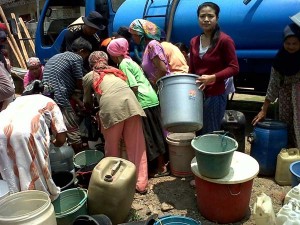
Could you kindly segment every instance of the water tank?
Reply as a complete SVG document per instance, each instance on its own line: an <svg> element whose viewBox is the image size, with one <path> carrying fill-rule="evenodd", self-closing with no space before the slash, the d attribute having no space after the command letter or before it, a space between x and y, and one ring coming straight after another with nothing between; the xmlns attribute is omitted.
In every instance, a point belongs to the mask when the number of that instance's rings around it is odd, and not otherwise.
<svg viewBox="0 0 300 225"><path fill-rule="evenodd" d="M276 52L280 46L282 41L282 32L285 26L293 21L288 18L299 12L300 6L300 0L278 0L274 1L258 0L253 0L247 5L243 3L243 0L214 0L214 2L220 6L219 23L222 31L230 35L235 42L238 56L248 58L273 58ZM175 13L171 38L171 41L175 43L180 41L189 44L190 39L194 36L199 35L201 31L198 24L197 9L201 1L180 0ZM143 18L143 13L147 0L126 0L120 7L116 13L113 25L114 32L121 26L129 26L134 19ZM165 16L168 0L161 0L159 1L149 1L145 15L149 17L145 18L150 20L159 26L160 28L165 29Z"/></svg>

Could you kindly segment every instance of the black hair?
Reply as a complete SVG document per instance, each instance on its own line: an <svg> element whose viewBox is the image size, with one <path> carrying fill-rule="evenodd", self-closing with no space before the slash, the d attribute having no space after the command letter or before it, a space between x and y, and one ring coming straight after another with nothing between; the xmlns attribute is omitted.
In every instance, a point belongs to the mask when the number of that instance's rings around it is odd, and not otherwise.
<svg viewBox="0 0 300 225"><path fill-rule="evenodd" d="M117 32L117 34L123 37L128 40L130 39L132 35L131 34L128 29L129 28L125 26L121 26L121 28L120 26Z"/></svg>
<svg viewBox="0 0 300 225"><path fill-rule="evenodd" d="M186 44L185 44L181 42L177 42L176 44L175 42L175 46L176 46L182 51L184 51L188 53L189 51L189 49Z"/></svg>
<svg viewBox="0 0 300 225"><path fill-rule="evenodd" d="M205 2L198 6L197 13L197 15L199 18L200 10L205 7L209 7L213 9L215 12L217 18L219 18L220 8L218 5L212 2ZM211 39L211 47L209 48L214 48L216 44L219 39L220 33L220 28L218 24L216 24L216 26L212 34Z"/></svg>
<svg viewBox="0 0 300 225"><path fill-rule="evenodd" d="M80 37L76 39L72 42L71 48L73 52L77 52L83 49L84 50L91 52L92 52L92 47L91 43L82 37Z"/></svg>

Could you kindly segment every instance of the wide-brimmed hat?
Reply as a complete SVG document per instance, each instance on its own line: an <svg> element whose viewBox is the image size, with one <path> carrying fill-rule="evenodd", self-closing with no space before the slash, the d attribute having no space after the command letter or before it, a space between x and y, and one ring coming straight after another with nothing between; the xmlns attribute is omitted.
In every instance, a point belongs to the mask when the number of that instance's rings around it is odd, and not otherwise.
<svg viewBox="0 0 300 225"><path fill-rule="evenodd" d="M107 22L105 18L99 13L95 11L92 11L87 17L83 17L84 24L90 27L92 27L98 30L103 30L107 27L105 26Z"/></svg>

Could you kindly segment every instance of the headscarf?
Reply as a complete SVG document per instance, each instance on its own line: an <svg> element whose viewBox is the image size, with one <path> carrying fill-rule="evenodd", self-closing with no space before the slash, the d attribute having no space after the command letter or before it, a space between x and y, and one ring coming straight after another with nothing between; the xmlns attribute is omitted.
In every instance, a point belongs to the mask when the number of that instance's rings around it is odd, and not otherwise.
<svg viewBox="0 0 300 225"><path fill-rule="evenodd" d="M273 65L274 69L278 71L282 76L290 76L294 75L300 71L300 50L294 53L290 53L285 50L283 46L278 52L276 56L275 57ZM291 24L287 26L286 26L284 30L284 42L288 36L294 36L296 37L300 40L300 28L295 24Z"/></svg>
<svg viewBox="0 0 300 225"><path fill-rule="evenodd" d="M38 66L36 65L41 65L39 58L35 57L31 57L27 60L26 65L27 63L27 67Z"/></svg>
<svg viewBox="0 0 300 225"><path fill-rule="evenodd" d="M129 27L129 31L131 34L135 34L140 36L141 38L141 44L145 45L145 38L149 38L148 39L160 41L161 32L159 27L155 24L149 21L142 19L136 19L131 23Z"/></svg>
<svg viewBox="0 0 300 225"><path fill-rule="evenodd" d="M112 56L116 56L114 57L120 56L124 56L126 58L130 58L129 56L128 49L129 45L127 40L124 38L119 38L111 40L107 47L107 52Z"/></svg>
<svg viewBox="0 0 300 225"><path fill-rule="evenodd" d="M94 51L94 52L90 54L89 59L88 58L90 67L92 67L94 72L93 75L93 87L96 93L101 94L102 94L102 90L100 89L100 85L103 80L104 76L108 74L113 74L123 80L126 81L127 77L126 76L122 71L118 69L108 65L108 57L106 53L102 51Z"/></svg>
<svg viewBox="0 0 300 225"><path fill-rule="evenodd" d="M41 80L35 80L33 81L25 87L24 92L23 90L22 96L36 94L40 94L40 93L44 95L45 96L49 97L53 99L54 97L54 90L52 86L49 83L40 81Z"/></svg>

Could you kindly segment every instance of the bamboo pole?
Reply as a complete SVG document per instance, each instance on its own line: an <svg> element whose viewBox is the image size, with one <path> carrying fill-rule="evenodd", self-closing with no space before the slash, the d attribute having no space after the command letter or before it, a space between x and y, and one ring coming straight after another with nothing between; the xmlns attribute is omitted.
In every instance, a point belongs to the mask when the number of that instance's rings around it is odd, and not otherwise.
<svg viewBox="0 0 300 225"><path fill-rule="evenodd" d="M7 27L9 37L12 43L13 48L14 46L15 51L20 59L20 62L18 61L20 65L20 67L26 69L26 64L21 53L19 48L15 40L15 39L10 30L10 28L5 15L1 6L0 7L0 14L3 21Z"/></svg>
<svg viewBox="0 0 300 225"><path fill-rule="evenodd" d="M35 47L34 42L33 42L29 32L22 18L20 17L19 16L19 21L25 33L25 34L29 41L29 43L31 47L33 52L35 53Z"/></svg>
<svg viewBox="0 0 300 225"><path fill-rule="evenodd" d="M20 41L20 45L22 49L25 61L27 61L29 57L28 58L28 54L25 46L24 41L22 38L22 37L19 27L18 22L14 13L11 13L11 16L14 21L15 21L17 30L17 34Z"/></svg>
<svg viewBox="0 0 300 225"><path fill-rule="evenodd" d="M21 60L18 55L9 37L8 36L8 41L9 45L13 52L20 66L21 66Z"/></svg>

